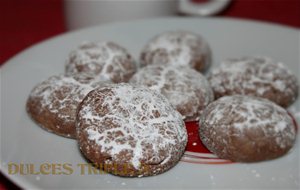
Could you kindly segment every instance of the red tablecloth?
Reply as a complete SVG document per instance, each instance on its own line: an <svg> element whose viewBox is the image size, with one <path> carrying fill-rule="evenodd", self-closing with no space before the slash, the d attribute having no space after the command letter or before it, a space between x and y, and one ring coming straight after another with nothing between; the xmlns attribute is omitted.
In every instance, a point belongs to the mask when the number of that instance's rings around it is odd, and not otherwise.
<svg viewBox="0 0 300 190"><path fill-rule="evenodd" d="M22 50L33 44L55 35L61 34L66 31L63 14L63 0L0 0L0 64L1 64ZM223 12L216 16L236 17L271 22L299 28L300 26L300 0L233 0L230 6ZM0 190L17 188L17 187L7 180L4 176L0 174ZM196 1L203 1L201 0L193 0Z"/></svg>

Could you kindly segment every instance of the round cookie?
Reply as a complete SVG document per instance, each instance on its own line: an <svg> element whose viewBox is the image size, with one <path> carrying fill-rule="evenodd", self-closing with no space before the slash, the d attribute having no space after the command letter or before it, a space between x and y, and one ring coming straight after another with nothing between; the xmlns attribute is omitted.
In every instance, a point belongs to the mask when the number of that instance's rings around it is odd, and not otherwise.
<svg viewBox="0 0 300 190"><path fill-rule="evenodd" d="M223 62L208 75L208 79L214 92L215 98L217 98L228 95L233 95L238 94L256 96L266 98L274 102L283 107L287 107L295 101L298 95L298 82L296 77L280 63L278 63L267 57L243 57L245 58L233 59L229 59Z"/></svg>
<svg viewBox="0 0 300 190"><path fill-rule="evenodd" d="M56 76L53 76L44 81L36 86L31 92L29 97L27 101L26 109L31 118L43 128L49 131L59 135L72 138L76 138L76 130L75 126L76 110L79 104L83 99L87 93L97 86L101 86L99 82L94 84L91 83L92 79L93 78L89 78L81 76L69 76L60 75Z"/></svg>
<svg viewBox="0 0 300 190"><path fill-rule="evenodd" d="M136 71L136 65L132 57L126 49L113 42L101 42L97 43L89 42L85 42L79 46L76 50L74 50L70 53L66 63L65 73L68 75L81 74L85 74L89 76L95 77L101 81L110 81L116 83L127 82Z"/></svg>
<svg viewBox="0 0 300 190"><path fill-rule="evenodd" d="M143 49L140 56L140 62L142 67L147 65L154 64L171 64L175 65L188 66L193 68L198 71L203 72L208 68L211 63L211 52L207 42L199 35L188 31L168 31L170 32L165 32L156 36L149 41Z"/></svg>
<svg viewBox="0 0 300 190"><path fill-rule="evenodd" d="M232 96L225 96L210 104L208 106L201 117L199 125L200 125L199 133L202 141L206 147L220 158L227 159L239 162L253 162L273 159L281 156L288 152L294 144L296 136L296 131L292 120L287 111L269 100L257 97L236 95Z"/></svg>
<svg viewBox="0 0 300 190"><path fill-rule="evenodd" d="M156 92L144 87L139 87L126 84L113 84L102 88L98 88L90 92L84 99L78 108L78 112L76 122L79 146L82 153L97 166L106 171L115 175L131 177L137 176L139 177L156 175L166 171L175 165L180 159L184 152L187 141L187 134L184 123L180 115L168 102L164 97Z"/></svg>
<svg viewBox="0 0 300 190"><path fill-rule="evenodd" d="M210 102L214 100L213 92L207 80L202 74L191 68L183 66L165 65L150 65L145 67L140 70L131 78L129 82L133 84L146 86L153 90L157 91L164 95L169 101L173 107L179 111L183 117L185 121L191 121L198 120L200 115L202 111Z"/></svg>

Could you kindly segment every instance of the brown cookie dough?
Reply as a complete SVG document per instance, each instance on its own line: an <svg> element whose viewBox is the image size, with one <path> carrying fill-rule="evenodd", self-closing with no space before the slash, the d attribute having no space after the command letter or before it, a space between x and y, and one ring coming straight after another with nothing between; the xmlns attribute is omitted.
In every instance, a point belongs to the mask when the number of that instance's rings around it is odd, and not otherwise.
<svg viewBox="0 0 300 190"><path fill-rule="evenodd" d="M72 51L69 55L68 59L66 62L66 67L65 71L67 75L82 74L98 78L99 81L110 81L116 83L127 82L136 71L136 65L132 57L126 49L113 42L102 42L96 43L90 42L86 42L81 44L77 49Z"/></svg>
<svg viewBox="0 0 300 190"><path fill-rule="evenodd" d="M274 102L283 107L287 107L295 101L298 95L298 82L296 77L280 63L278 63L267 57L244 57L246 58L234 59L229 59L225 61L218 67L212 70L208 77L208 79L213 89L214 93L216 99L223 96L238 94L256 96L266 98Z"/></svg>
<svg viewBox="0 0 300 190"><path fill-rule="evenodd" d="M207 42L199 35L188 31L169 31L158 35L151 39L143 49L140 56L140 62L142 67L152 64L168 64L186 66L192 67L198 71L202 72L206 70L210 66L211 62L211 52Z"/></svg>
<svg viewBox="0 0 300 190"><path fill-rule="evenodd" d="M227 159L239 162L253 162L273 159L281 156L287 153L294 144L296 136L296 131L292 120L287 111L269 100L257 97L235 95L233 96L225 96L210 104L208 106L204 111L201 117L199 134L202 141L206 147L220 158Z"/></svg>
<svg viewBox="0 0 300 190"><path fill-rule="evenodd" d="M139 70L130 80L130 83L149 87L150 89L158 91L166 97L174 108L175 108L180 112L183 117L185 121L193 121L198 120L201 113L204 108L214 99L212 90L208 82L204 76L200 73L191 68L183 66L165 65L150 65Z"/></svg>
<svg viewBox="0 0 300 190"><path fill-rule="evenodd" d="M139 176L139 177L156 175L166 171L175 165L180 159L184 152L187 141L187 133L182 119L180 115L168 102L163 96L147 88L134 86L127 84L114 84L109 86L93 90L83 100L79 107L76 122L79 144L81 152L90 160L99 167L107 172L117 175L130 177Z"/></svg>
<svg viewBox="0 0 300 190"><path fill-rule="evenodd" d="M78 105L82 101L86 94L95 87L102 85L98 82L94 84L91 82L93 78L89 78L81 76L69 76L60 75L56 76L53 76L44 81L36 86L31 92L29 97L27 101L26 109L31 118L43 128L49 131L59 135L72 138L76 138L75 120L76 116L76 110Z"/></svg>

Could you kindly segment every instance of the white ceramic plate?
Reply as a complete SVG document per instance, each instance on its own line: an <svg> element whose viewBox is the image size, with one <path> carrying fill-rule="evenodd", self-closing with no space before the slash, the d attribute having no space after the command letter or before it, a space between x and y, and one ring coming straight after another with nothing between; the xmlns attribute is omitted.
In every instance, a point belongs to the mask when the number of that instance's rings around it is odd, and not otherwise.
<svg viewBox="0 0 300 190"><path fill-rule="evenodd" d="M149 38L156 34L167 30L184 29L202 34L208 41L213 51L214 66L227 57L237 57L247 55L268 55L284 63L299 76L299 30L274 25L228 19L191 19L167 18L165 19L145 20L99 26L69 33L53 38L30 48L8 61L1 69L1 171L13 181L24 188L79 189L88 188L107 189L111 188L116 189L122 188L133 189L166 188L175 189L242 188L253 189L278 188L282 189L299 188L299 141L287 155L275 160L250 164L196 164L181 162L175 167L166 173L154 177L138 178L123 178L110 175L82 174L77 164L86 163L86 161L81 155L77 147L76 141L51 134L43 130L30 120L25 111L25 102L32 87L42 80L53 74L64 73L64 62L69 51L85 40L99 41L104 40L112 40L128 48L131 53L137 58L140 50ZM8 174L8 166L10 162L18 164L33 164L35 170L39 170L39 166L44 163L70 164L74 172L70 175L32 175ZM293 105L293 110L299 110L299 101Z"/></svg>

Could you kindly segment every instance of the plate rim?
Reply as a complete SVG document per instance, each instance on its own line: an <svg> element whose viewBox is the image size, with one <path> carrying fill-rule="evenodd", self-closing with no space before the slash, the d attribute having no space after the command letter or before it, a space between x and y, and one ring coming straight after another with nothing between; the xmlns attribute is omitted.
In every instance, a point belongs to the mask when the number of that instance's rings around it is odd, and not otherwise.
<svg viewBox="0 0 300 190"><path fill-rule="evenodd" d="M186 17L174 16L171 16L167 17L150 18L144 19L138 19L127 21L119 21L101 24L99 25L90 26L77 29L73 30L67 30L64 32L45 39L35 43L23 49L9 58L4 62L0 65L0 70L2 70L14 59L36 47L40 45L49 42L47 41L57 40L66 36L90 30L95 30L93 29L104 27L108 27L112 25L126 24L132 24L142 22L152 22L158 20L170 20L177 21L194 20L199 22L201 20L210 21L220 21L222 20L228 22L236 22L241 23L256 24L258 25L271 27L284 29L299 33L300 35L300 29L296 27L284 25L279 23L275 23L266 21L262 21L251 19L240 18L232 17Z"/></svg>

